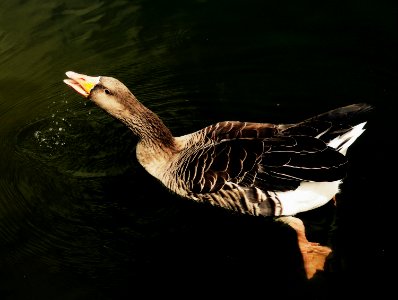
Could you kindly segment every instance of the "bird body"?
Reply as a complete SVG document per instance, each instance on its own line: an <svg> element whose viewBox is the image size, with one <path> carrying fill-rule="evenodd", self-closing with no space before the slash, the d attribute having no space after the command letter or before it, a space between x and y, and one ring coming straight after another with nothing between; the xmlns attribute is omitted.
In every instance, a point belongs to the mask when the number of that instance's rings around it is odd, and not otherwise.
<svg viewBox="0 0 398 300"><path fill-rule="evenodd" d="M293 215L319 207L327 203L339 191L339 187L347 172L346 150L364 131L366 113L371 107L366 104L355 104L335 109L295 124L254 123L234 121L220 122L183 136L175 137L156 114L139 102L126 86L116 79L109 77L93 77L68 71L65 82L81 94L90 99L114 117L126 124L139 139L136 149L137 159L146 171L163 183L169 190L183 197L225 208L244 214L271 216Z"/></svg>

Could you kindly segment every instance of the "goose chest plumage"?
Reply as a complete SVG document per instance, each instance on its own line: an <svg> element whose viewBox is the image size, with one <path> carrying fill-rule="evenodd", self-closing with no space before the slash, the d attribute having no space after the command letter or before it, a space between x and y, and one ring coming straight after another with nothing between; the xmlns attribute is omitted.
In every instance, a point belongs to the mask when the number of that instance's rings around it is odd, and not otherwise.
<svg viewBox="0 0 398 300"><path fill-rule="evenodd" d="M332 199L339 191L339 187L347 172L346 150L364 131L367 113L372 108L366 104L354 104L332 110L293 124L254 123L235 121L220 122L183 136L175 137L156 114L140 103L127 87L117 79L103 76L93 77L69 71L64 82L82 95L90 99L111 115L125 124L139 139L136 150L138 161L149 173L160 181L169 189L180 196L200 202L205 202L241 213L266 216L290 216L322 206Z"/></svg>

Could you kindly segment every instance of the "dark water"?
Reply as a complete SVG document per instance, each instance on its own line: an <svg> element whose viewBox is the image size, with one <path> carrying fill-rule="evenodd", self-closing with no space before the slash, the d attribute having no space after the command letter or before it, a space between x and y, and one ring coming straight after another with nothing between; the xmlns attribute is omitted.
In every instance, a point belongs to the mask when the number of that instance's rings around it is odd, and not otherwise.
<svg viewBox="0 0 398 300"><path fill-rule="evenodd" d="M304 295L309 299L335 298L347 293L358 294L379 288L384 282L388 250L390 206L394 200L393 189L395 150L397 139L393 102L397 100L397 9L393 1L334 1L332 5L294 1L271 2L261 1L192 1L130 1L2 0L0 7L0 299L135 299L143 292L149 295L159 291L165 296L181 295L186 298L218 292L222 298L244 291L247 296ZM367 102L376 106L366 132L350 150L350 173L343 186L337 209L330 205L302 216L311 239L331 245L335 250L324 272L320 273L310 282L306 282L294 234L287 228L266 219L238 216L214 208L183 201L171 195L140 167L135 158L135 138L120 124L70 90L62 81L67 70L93 75L115 76L128 85L142 102L160 115L176 136L220 120L235 120L273 122L293 122L338 106L358 102Z"/></svg>

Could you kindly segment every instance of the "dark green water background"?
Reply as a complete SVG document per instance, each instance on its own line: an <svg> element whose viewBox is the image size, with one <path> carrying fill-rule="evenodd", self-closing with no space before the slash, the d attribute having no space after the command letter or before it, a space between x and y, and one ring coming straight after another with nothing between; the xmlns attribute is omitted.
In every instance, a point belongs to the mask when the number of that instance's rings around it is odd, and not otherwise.
<svg viewBox="0 0 398 300"><path fill-rule="evenodd" d="M322 299L377 290L380 295L385 278L389 217L394 196L397 131L395 106L397 99L397 8L394 1L302 1L206 0L166 1L34 0L20 1L2 0L0 4L0 299L140 299L160 291L163 297L181 295L188 299L201 294L209 298L216 291L221 299L245 291L247 300L255 294L265 299L273 295L304 295L309 299ZM159 114L175 135L185 134L217 121L230 120L265 122L294 122L336 107L357 102L368 102L376 107L365 134L349 149L350 171L342 189L337 210L329 206L305 216L309 238L334 246L336 254L329 260L326 271L306 283L294 233L287 228L264 219L234 215L218 209L181 200L171 195L141 168L135 158L135 139L126 128L68 88L62 81L65 72L71 70L90 75L116 76L127 85L144 104ZM328 228L334 213L338 221Z"/></svg>

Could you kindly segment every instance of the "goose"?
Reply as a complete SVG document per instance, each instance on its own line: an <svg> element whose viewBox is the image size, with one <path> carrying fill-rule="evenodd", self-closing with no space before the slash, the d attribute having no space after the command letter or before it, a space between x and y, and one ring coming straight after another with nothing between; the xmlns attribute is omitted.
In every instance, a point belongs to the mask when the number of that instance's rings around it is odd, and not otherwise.
<svg viewBox="0 0 398 300"><path fill-rule="evenodd" d="M172 192L184 198L213 205L244 214L271 217L288 225L296 231L298 244L302 257L307 279L311 279L318 270L323 270L327 258L332 251L330 247L306 240L304 222L295 216L299 213L315 209L324 205L333 199L340 192L339 187L346 176L348 167L347 150L364 131L368 113L373 107L365 103L357 103L334 109L292 124L282 124L229 121L222 121L186 135L175 137L157 114L143 105L123 83L113 77L101 76L89 76L68 70L64 82L77 92L95 103L112 116L122 122L139 138L136 148L137 159L147 172L156 178Z"/></svg>
<svg viewBox="0 0 398 300"><path fill-rule="evenodd" d="M177 137L173 136L171 132L158 115L143 105L123 83L113 77L99 76L95 77L68 71L64 82L77 92L95 103L112 116L125 124L139 139L136 148L137 159L147 172L156 178L172 192L184 198L225 208L240 213L258 216L291 216L323 206L339 193L339 187L346 176L348 163L346 155L347 150L365 130L367 112L373 107L364 103L353 104L331 110L294 124L281 124L228 121L218 122L192 133Z"/></svg>

